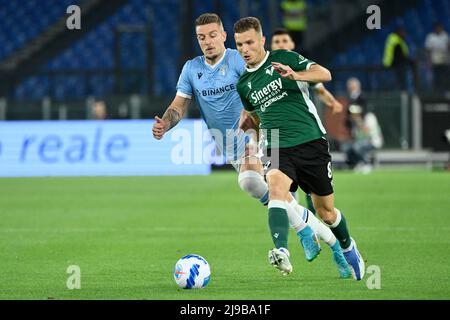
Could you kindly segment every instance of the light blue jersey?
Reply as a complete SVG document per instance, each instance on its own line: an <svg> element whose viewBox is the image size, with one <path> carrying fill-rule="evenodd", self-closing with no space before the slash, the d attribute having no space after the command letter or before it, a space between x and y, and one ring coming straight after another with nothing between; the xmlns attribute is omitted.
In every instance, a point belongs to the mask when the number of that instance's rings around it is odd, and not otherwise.
<svg viewBox="0 0 450 320"><path fill-rule="evenodd" d="M194 95L199 106L201 114L216 142L218 148L225 156L227 161L239 159L243 154L245 146L245 135L234 136L238 125L241 111L243 106L236 88L237 83L241 74L245 71L245 63L236 49L226 49L224 56L213 67L207 64L204 56L199 56L186 62L183 68L177 84L177 95L190 99ZM221 133L221 137L215 133L216 130ZM224 148L227 138L229 142Z"/></svg>

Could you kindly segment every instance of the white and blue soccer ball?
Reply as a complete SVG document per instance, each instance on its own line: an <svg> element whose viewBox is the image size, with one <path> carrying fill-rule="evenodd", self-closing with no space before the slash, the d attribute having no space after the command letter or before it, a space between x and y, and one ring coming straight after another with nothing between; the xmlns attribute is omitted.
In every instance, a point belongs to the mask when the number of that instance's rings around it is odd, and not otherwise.
<svg viewBox="0 0 450 320"><path fill-rule="evenodd" d="M211 273L209 263L201 256L194 254L190 254L185 256L178 260L175 266L174 271L174 279L178 286L185 289L202 288L206 286L209 282Z"/></svg>

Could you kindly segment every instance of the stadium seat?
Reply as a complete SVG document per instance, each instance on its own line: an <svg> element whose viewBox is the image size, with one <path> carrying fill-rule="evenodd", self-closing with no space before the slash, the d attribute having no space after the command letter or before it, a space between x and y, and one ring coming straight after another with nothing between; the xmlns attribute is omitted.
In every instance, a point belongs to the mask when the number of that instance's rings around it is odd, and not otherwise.
<svg viewBox="0 0 450 320"><path fill-rule="evenodd" d="M176 40L180 24L174 22L179 21L180 0L130 0L115 13L77 42L42 67L42 72L65 70L112 70L115 66L115 46L114 31L121 25L147 25L149 21L148 13L151 9L154 17L151 27L154 51L152 64L154 68L152 72L156 80L153 86L153 93L157 95L166 95L174 92L179 72L179 50L177 41L166 41L167 38ZM450 29L450 2L446 0L421 0L415 8L407 10L402 16L390 22L380 30L372 32L370 36L342 52L337 54L330 67L354 66L370 66L381 65L385 39L394 28L397 21L409 21L405 26L409 34L407 41L413 55L422 47L427 34L436 20L442 21L446 27ZM0 61L38 35L65 13L65 8L71 4L76 4L81 1L65 0L58 1L46 0L30 0L20 4L16 1L0 0L0 44ZM147 70L146 37L138 34L124 34L121 39L120 66L123 70L136 69ZM88 87L91 92L113 93L112 80L108 78L107 85L97 79L89 81L89 85L71 80L57 84L59 97L63 97L65 92L83 95ZM239 6L227 6L220 2L224 25L229 34L226 46L235 47L231 35L233 23L240 17ZM52 94L48 85L34 87L29 84L36 80L26 80L17 87L15 97L38 97ZM270 12L262 9L269 6L270 0L248 4L248 13L261 19L264 26L269 26ZM213 12L217 10L217 2L213 0L195 0L193 15L197 16L205 12ZM366 76L366 82L374 90L387 83L381 78L381 74ZM329 4L329 0L308 0L309 6L320 6ZM333 81L335 88L345 88L345 83L338 84L339 81L345 81L345 77L335 77ZM196 54L201 54L194 36L192 40ZM141 93L146 93L146 86L143 84ZM35 19L36 14L42 18Z"/></svg>
<svg viewBox="0 0 450 320"><path fill-rule="evenodd" d="M334 59L331 66L333 67L352 66L372 66L381 65L385 42L388 34L394 30L397 23L406 21L409 23L403 23L408 34L407 39L411 56L415 57L419 49L423 48L426 36L432 29L433 22L441 21L450 32L450 21L448 18L450 15L450 2L446 0L421 0L415 8L407 10L402 16L397 18L390 22L380 30L374 31L373 34L367 37L359 44L354 45L345 51L338 54ZM375 73L369 77L370 89L385 89L388 83L393 83L393 79L392 75ZM333 79L335 90L340 89L346 86L337 82L340 81L345 81L338 78Z"/></svg>

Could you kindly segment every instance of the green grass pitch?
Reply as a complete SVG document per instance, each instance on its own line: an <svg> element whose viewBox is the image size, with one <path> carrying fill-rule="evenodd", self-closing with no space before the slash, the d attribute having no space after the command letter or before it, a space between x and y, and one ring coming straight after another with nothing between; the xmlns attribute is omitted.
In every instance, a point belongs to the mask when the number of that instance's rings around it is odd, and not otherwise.
<svg viewBox="0 0 450 320"><path fill-rule="evenodd" d="M346 215L351 234L355 238L368 266L375 265L381 269L381 289L369 289L366 281L371 275L359 282L339 279L328 248L323 242L320 257L311 263L307 262L294 231L288 236L294 272L285 278L267 263L267 252L272 246L267 223L267 210L240 190L235 172L221 172L206 176L160 177L112 177L0 179L0 299L299 299L450 299L450 176L448 172L402 171L379 171L366 176L345 172L335 172L336 205ZM201 254L209 261L212 271L211 283L202 290L180 290L174 282L172 273L175 262L182 256L189 253ZM67 267L77 264L81 271L81 289L67 290Z"/></svg>

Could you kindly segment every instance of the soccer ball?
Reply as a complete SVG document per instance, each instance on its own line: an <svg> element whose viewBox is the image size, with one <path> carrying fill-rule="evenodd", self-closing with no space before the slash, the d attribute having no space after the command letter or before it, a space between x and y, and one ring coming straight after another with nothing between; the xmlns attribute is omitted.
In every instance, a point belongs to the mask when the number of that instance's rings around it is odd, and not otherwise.
<svg viewBox="0 0 450 320"><path fill-rule="evenodd" d="M202 288L206 286L209 282L211 273L209 264L204 258L198 255L190 254L185 256L178 260L175 266L174 271L174 279L178 286L185 289Z"/></svg>

